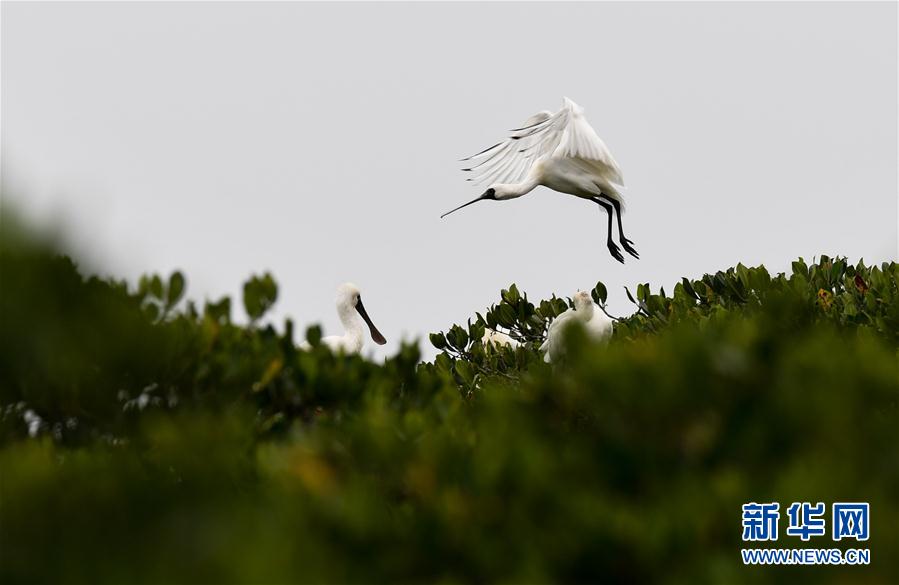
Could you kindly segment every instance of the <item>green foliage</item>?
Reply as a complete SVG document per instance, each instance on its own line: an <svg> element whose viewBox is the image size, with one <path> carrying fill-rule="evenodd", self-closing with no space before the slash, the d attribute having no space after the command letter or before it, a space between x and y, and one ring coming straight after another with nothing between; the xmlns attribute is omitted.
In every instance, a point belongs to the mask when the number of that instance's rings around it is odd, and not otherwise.
<svg viewBox="0 0 899 585"><path fill-rule="evenodd" d="M243 299L245 310L252 321L258 320L274 304L277 299L277 285L270 273L266 273L261 276L254 276L243 285Z"/></svg>
<svg viewBox="0 0 899 585"><path fill-rule="evenodd" d="M622 335L628 336L657 331L669 324L686 321L704 323L730 313L747 316L761 314L785 319L797 326L819 323L828 323L848 330L871 329L893 345L899 343L899 264L889 263L868 267L860 260L854 267L844 258L831 258L825 255L809 267L801 258L792 264L792 275L781 274L771 277L764 266L748 268L741 264L694 281L684 279L676 285L672 297L652 294L648 284L637 285L638 313L621 323Z"/></svg>
<svg viewBox="0 0 899 585"><path fill-rule="evenodd" d="M792 263L793 273L771 276L764 266L748 268L741 264L727 270L705 275L699 280L684 279L675 285L673 295L653 294L648 283L637 284L635 296L626 288L626 294L637 309L633 314L615 322L615 338L631 340L658 333L671 326L687 322L703 329L710 323L730 317L772 319L781 319L797 328L826 323L846 331L870 330L890 344L899 346L899 264L890 262L869 268L861 261L851 266L844 257L832 259L825 255L809 267L802 258ZM493 305L469 327L468 337L461 337L459 325L453 338L467 343L444 345L441 332L431 336L432 345L446 355L451 370L458 360L473 362L476 368L485 373L503 376L526 369L527 359L510 362L511 350L504 349L483 350L480 346L481 326L505 331L527 347L522 351L532 357L544 338L547 327L553 318L573 305L571 301L552 297L536 306L513 285L502 291L499 304ZM604 308L607 295L606 285L599 281L591 292L593 300Z"/></svg>
<svg viewBox="0 0 899 585"><path fill-rule="evenodd" d="M620 320L610 345L591 346L574 329L566 367L548 367L537 351L549 321L570 306L565 298L533 302L512 284L496 303L466 323L429 336L440 352L432 363L422 363L416 345L404 345L380 365L356 356L334 355L320 345L321 331L309 329L310 352L297 348L289 320L281 330L254 325L278 297L272 276L254 277L244 287L244 305L253 323L247 328L231 321L231 299L207 302L201 311L183 301L187 283L181 274L141 279L138 287L81 276L72 262L40 246L0 238L0 482L0 581L122 583L511 581L516 582L899 582L899 451L899 268L895 263L872 267L829 258L794 264L792 275L771 275L762 267L738 267L677 284L671 297L640 283L634 290L636 313ZM870 501L872 565L863 567L746 568L740 561L740 505L748 501ZM485 329L503 329L523 344L515 349L482 344ZM604 304L607 288L598 282L592 298ZM783 546L804 546L781 532ZM826 540L812 546L854 546Z"/></svg>
<svg viewBox="0 0 899 585"><path fill-rule="evenodd" d="M165 319L183 297L186 283L184 275L178 271L171 274L165 285L160 276L156 275L142 277L139 282L136 298L142 305L148 317L152 320Z"/></svg>

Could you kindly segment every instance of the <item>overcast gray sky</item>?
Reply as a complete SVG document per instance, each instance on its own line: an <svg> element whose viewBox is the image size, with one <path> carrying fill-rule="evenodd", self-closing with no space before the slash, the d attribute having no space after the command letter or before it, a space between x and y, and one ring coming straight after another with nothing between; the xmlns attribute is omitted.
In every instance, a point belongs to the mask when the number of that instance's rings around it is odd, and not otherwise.
<svg viewBox="0 0 899 585"><path fill-rule="evenodd" d="M184 270L194 299L237 293L249 273L272 270L281 286L275 321L291 315L300 327L319 321L327 333L341 333L333 304L334 290L344 280L359 284L371 316L390 342L378 355L394 352L400 339L421 336L428 356L426 334L464 320L497 299L499 289L514 281L536 299L592 286L601 278L609 288L612 313L631 312L622 287L648 281L657 287L743 262L784 271L792 258L827 253L879 261L897 258L897 3L299 4L202 3L2 4L2 197L37 223L65 225L68 240L91 269L135 280L142 272ZM538 109L557 110L566 94L579 103L622 167L628 187L625 229L642 256L621 266L605 250L605 218L593 204L541 188L517 201L479 204L440 221L439 214L479 194L465 182L456 160L493 144Z"/></svg>

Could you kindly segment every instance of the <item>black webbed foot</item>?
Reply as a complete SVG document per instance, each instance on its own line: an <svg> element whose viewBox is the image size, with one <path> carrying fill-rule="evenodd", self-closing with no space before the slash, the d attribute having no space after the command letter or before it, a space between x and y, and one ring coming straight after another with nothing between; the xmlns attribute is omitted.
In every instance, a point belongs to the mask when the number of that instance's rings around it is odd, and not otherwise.
<svg viewBox="0 0 899 585"><path fill-rule="evenodd" d="M608 241L607 245L610 253L615 259L624 264L624 258L620 250L616 244L612 241Z"/></svg>
<svg viewBox="0 0 899 585"><path fill-rule="evenodd" d="M622 237L620 240L621 245L625 251L635 258L639 260L639 255L634 246L633 242L626 238Z"/></svg>

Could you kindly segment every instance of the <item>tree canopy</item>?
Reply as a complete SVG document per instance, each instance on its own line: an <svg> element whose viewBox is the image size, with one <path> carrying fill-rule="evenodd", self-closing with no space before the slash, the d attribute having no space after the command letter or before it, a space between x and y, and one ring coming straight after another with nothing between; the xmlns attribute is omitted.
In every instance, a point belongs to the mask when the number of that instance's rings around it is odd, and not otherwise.
<svg viewBox="0 0 899 585"><path fill-rule="evenodd" d="M670 295L643 282L627 290L635 312L617 321L610 344L592 346L575 327L567 332L570 351L564 364L546 365L537 350L551 319L570 306L564 297L533 301L513 284L466 322L429 335L440 354L424 363L416 343L404 343L382 363L328 352L316 327L305 332L313 349L300 351L291 321L278 328L261 323L278 296L273 275L252 276L242 290L250 324L233 323L229 297L198 305L185 299L189 281L185 275L147 276L137 286L83 275L68 256L5 225L0 244L0 578L3 582L176 583L223 582L770 582L899 582L899 263L873 265L823 255L812 262L796 260L789 275L741 265L677 283ZM750 501L843 501L871 502L871 565L831 567L746 567L741 562L740 506ZM484 346L484 329L500 329L521 342L519 348ZM598 282L591 294L603 306L608 288ZM781 536L779 547L806 546L798 538ZM821 539L821 548L852 546Z"/></svg>

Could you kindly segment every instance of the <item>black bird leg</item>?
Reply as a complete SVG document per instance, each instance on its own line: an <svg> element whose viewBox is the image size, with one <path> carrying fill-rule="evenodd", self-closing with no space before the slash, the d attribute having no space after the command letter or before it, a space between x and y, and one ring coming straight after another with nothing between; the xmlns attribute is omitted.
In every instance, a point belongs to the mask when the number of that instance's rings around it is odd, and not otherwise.
<svg viewBox="0 0 899 585"><path fill-rule="evenodd" d="M621 203L616 199L612 198L608 198L614 206L615 210L617 213L617 217L619 236L620 237L619 241L624 249L626 251L635 258L639 259L639 255L634 247L634 243L625 237L623 232L621 208Z"/></svg>
<svg viewBox="0 0 899 585"><path fill-rule="evenodd" d="M595 197L591 199L602 207L607 213L608 217L607 246L612 256L621 263L624 263L624 258L619 248L613 241L613 219L614 211L612 205L601 199Z"/></svg>

